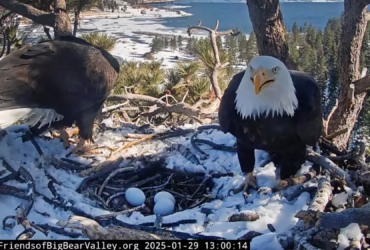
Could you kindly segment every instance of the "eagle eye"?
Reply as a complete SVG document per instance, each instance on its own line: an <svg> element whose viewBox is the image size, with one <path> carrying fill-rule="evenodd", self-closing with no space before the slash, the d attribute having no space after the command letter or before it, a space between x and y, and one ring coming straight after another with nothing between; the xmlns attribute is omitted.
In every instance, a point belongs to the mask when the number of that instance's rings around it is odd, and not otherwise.
<svg viewBox="0 0 370 250"><path fill-rule="evenodd" d="M279 68L278 67L274 67L272 70L272 71L275 75L277 73Z"/></svg>

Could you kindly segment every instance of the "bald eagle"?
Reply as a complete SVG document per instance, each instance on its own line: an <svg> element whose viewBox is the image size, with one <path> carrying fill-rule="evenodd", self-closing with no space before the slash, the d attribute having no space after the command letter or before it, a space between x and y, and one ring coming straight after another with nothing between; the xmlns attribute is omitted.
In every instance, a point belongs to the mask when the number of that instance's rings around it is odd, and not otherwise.
<svg viewBox="0 0 370 250"><path fill-rule="evenodd" d="M252 60L245 71L240 72L233 77L221 100L218 114L221 130L226 133L230 133L236 138L237 154L242 172L246 173L245 183L243 183L245 194L248 187L257 188L253 172L255 164L255 149L263 150L271 155L275 155L274 161L280 168L280 178L285 179L295 175L305 161L306 145L315 147L322 133L322 116L321 95L319 87L312 77L304 73L296 71L289 71L281 61L273 57L267 56L259 56Z"/></svg>
<svg viewBox="0 0 370 250"><path fill-rule="evenodd" d="M65 129L75 123L78 128L81 139L74 151L79 151L92 141L94 121L103 104L117 80L120 67L118 61L108 52L93 45L80 38L65 36L55 40L46 41L31 45L27 45L11 53L0 61L0 129L4 129L18 121L21 121L29 125L31 133L37 136L50 127L60 130L60 136L64 143L65 147L69 146L67 133Z"/></svg>

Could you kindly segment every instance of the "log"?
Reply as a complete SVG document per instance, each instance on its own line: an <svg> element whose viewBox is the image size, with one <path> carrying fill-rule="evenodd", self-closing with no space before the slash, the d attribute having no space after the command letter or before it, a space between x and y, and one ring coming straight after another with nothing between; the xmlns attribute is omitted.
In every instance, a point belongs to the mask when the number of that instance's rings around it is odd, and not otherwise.
<svg viewBox="0 0 370 250"><path fill-rule="evenodd" d="M91 240L180 240L174 237L168 236L161 236L139 230L126 228L118 226L111 226L104 228L95 221L91 219L79 216L70 216L68 220L61 220L57 222L57 225L63 228L68 228L81 230L84 235Z"/></svg>

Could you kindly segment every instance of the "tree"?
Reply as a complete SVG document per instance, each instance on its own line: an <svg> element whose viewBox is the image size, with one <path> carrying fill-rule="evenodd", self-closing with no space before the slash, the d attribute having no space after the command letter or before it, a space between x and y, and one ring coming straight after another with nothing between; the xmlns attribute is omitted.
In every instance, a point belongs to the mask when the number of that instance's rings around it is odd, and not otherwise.
<svg viewBox="0 0 370 250"><path fill-rule="evenodd" d="M151 53L157 53L163 50L165 45L164 40L162 38L158 38L156 35L154 39L153 37L152 43L150 45L151 49Z"/></svg>
<svg viewBox="0 0 370 250"><path fill-rule="evenodd" d="M180 47L184 44L182 42L183 40L183 39L181 35L179 35L178 38L177 43L179 48Z"/></svg>
<svg viewBox="0 0 370 250"><path fill-rule="evenodd" d="M370 15L367 11L367 5L370 4L370 0L344 0L344 11L338 48L338 65L339 87L338 106L333 110L333 114L328 122L327 131L330 134L340 131L344 132L332 140L338 148L342 149L347 148L351 132L356 122L366 96L366 92L370 87L370 76L361 77L360 58L362 43L368 21ZM286 34L278 0L247 0L250 16L256 36L260 54L274 56L278 58L288 65L288 67L292 67L291 58L288 52L288 45L286 41ZM308 27L306 23L303 31L307 31Z"/></svg>
<svg viewBox="0 0 370 250"><path fill-rule="evenodd" d="M283 18L280 9L279 0L247 0L247 3L249 14L256 37L257 43L258 51L260 55L267 55L275 57L280 59L284 63L291 69L295 69L296 67L289 53L289 49L286 37L286 30L285 26L283 22Z"/></svg>
<svg viewBox="0 0 370 250"><path fill-rule="evenodd" d="M172 37L170 41L170 47L172 51L176 50L177 48L177 42L176 37Z"/></svg>
<svg viewBox="0 0 370 250"><path fill-rule="evenodd" d="M249 36L249 38L246 45L247 46L246 51L246 62L248 63L258 54L258 50L257 46L256 37L254 31L252 31Z"/></svg>
<svg viewBox="0 0 370 250"><path fill-rule="evenodd" d="M74 13L74 19L73 32L73 36L76 36L77 30L78 25L80 20L80 14L83 9L87 9L98 4L98 0L71 0L67 1L67 10L69 11L73 11Z"/></svg>
<svg viewBox="0 0 370 250"><path fill-rule="evenodd" d="M16 0L0 0L0 6L12 11L29 19L39 24L46 26L53 27L55 36L57 38L62 35L72 35L72 32L70 19L67 13L66 2L65 0L54 0L54 12L41 10L29 5Z"/></svg>

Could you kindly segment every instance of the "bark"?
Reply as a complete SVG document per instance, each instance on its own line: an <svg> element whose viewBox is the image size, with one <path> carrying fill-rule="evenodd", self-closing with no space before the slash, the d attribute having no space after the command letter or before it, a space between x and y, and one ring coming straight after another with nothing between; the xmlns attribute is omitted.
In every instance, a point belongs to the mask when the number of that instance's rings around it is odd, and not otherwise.
<svg viewBox="0 0 370 250"><path fill-rule="evenodd" d="M57 38L60 36L71 36L72 34L71 22L66 9L66 4L65 0L54 0L54 6L55 24L54 26L55 38Z"/></svg>
<svg viewBox="0 0 370 250"><path fill-rule="evenodd" d="M73 36L76 36L78 25L80 14L81 9L80 11L80 9L75 12L75 17L73 31Z"/></svg>
<svg viewBox="0 0 370 250"><path fill-rule="evenodd" d="M1 6L16 13L25 17L35 22L36 23L48 26L54 27L55 23L55 18L54 14L39 10L29 5L21 3L21 2L14 0L0 0L0 6Z"/></svg>
<svg viewBox="0 0 370 250"><path fill-rule="evenodd" d="M177 240L179 239L171 236L162 236L134 229L127 228L118 226L111 226L107 228L104 228L95 221L88 218L83 217L79 216L72 216L65 220L61 220L57 222L57 225L63 227L61 228L66 228L82 230L82 233L91 240Z"/></svg>
<svg viewBox="0 0 370 250"><path fill-rule="evenodd" d="M30 5L24 4L16 0L0 0L0 6L10 10L31 20L36 23L54 28L55 37L57 38L61 35L72 35L71 25L69 17L66 11L66 5L65 0L54 0L55 13L51 13L43 11L33 7Z"/></svg>
<svg viewBox="0 0 370 250"><path fill-rule="evenodd" d="M248 8L249 14L256 37L258 50L260 55L266 55L275 57L282 61L289 69L296 69L296 66L293 61L289 54L289 49L286 34L286 28L283 21L283 17L281 13L280 8L279 0L246 0Z"/></svg>
<svg viewBox="0 0 370 250"><path fill-rule="evenodd" d="M365 33L368 20L367 6L370 2L370 0L344 0L344 17L338 51L340 59L338 63L339 71L340 90L338 106L329 122L328 131L329 134L334 133L336 131L348 128L347 132L338 136L333 139L334 144L341 150L347 148L350 134L356 122L366 96L366 85L370 85L366 78L360 80L361 75L360 68L360 57L363 38Z"/></svg>

